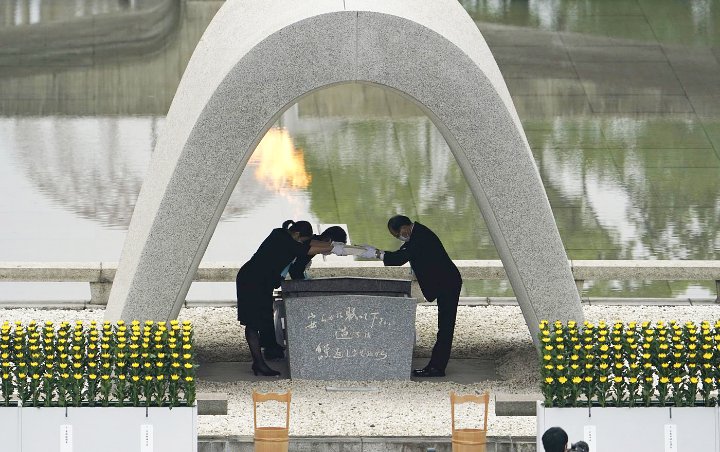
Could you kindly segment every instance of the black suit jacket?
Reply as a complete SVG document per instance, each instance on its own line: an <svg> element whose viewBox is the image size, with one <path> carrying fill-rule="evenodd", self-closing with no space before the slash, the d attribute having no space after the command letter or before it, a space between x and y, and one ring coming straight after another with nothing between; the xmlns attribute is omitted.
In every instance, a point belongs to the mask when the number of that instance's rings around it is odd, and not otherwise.
<svg viewBox="0 0 720 452"><path fill-rule="evenodd" d="M400 266L409 261L412 269L419 283L424 296L429 301L434 301L440 292L452 289L456 290L463 284L459 271L447 253L438 237L427 227L415 221L410 240L404 243L399 250L392 252L386 250L383 261L386 266Z"/></svg>
<svg viewBox="0 0 720 452"><path fill-rule="evenodd" d="M306 254L297 257L294 262L290 266L289 273L292 279L299 279L301 280L306 279L305 272L307 265L312 259L315 256L310 256ZM321 240L321 237L318 235L312 235L310 240Z"/></svg>

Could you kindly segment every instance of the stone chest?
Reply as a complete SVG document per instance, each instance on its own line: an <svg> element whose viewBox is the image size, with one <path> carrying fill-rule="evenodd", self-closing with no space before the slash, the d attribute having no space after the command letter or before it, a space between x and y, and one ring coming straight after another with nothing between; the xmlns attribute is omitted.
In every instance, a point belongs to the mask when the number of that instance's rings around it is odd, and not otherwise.
<svg viewBox="0 0 720 452"><path fill-rule="evenodd" d="M415 339L415 318L416 300L409 297L411 281L356 278L328 278L322 279L284 281L282 288L282 299L278 307L280 317L284 317L290 373L291 378L325 380L397 380L410 378L412 355Z"/></svg>

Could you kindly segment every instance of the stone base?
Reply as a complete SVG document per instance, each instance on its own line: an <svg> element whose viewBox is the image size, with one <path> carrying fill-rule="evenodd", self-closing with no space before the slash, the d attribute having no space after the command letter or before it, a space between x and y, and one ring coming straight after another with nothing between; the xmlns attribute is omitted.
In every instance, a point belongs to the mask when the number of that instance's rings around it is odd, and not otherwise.
<svg viewBox="0 0 720 452"><path fill-rule="evenodd" d="M443 437L419 437L290 437L288 452L406 452L410 451L425 452L433 448L438 452L452 452L451 436ZM200 436L198 443L198 452L254 452L253 438L248 436L221 437L217 436ZM486 452L536 452L535 437L491 437L487 437Z"/></svg>
<svg viewBox="0 0 720 452"><path fill-rule="evenodd" d="M322 380L410 380L412 357L415 340L415 320L416 300L406 297L390 297L359 295L337 295L333 296L314 296L285 298L283 302L286 320L289 365L291 378Z"/></svg>

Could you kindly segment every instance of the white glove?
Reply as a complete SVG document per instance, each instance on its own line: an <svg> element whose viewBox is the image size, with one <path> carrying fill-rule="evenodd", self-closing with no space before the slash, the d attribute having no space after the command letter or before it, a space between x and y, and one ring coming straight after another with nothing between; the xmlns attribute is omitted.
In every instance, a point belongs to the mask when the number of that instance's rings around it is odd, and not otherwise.
<svg viewBox="0 0 720 452"><path fill-rule="evenodd" d="M333 247L331 253L336 255L339 256L346 256L347 254L345 250L345 244L341 242L332 242Z"/></svg>
<svg viewBox="0 0 720 452"><path fill-rule="evenodd" d="M364 252L358 257L365 258L377 258L377 250L375 247L368 245L363 245L364 249L365 247L365 252Z"/></svg>

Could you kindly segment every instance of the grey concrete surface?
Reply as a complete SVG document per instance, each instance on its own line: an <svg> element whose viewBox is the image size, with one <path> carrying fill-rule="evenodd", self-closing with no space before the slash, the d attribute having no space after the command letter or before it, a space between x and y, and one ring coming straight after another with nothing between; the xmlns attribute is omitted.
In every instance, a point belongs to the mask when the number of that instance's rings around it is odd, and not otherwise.
<svg viewBox="0 0 720 452"><path fill-rule="evenodd" d="M468 385L483 381L494 381L500 379L494 359L456 358L449 361L445 377L428 379L412 377L411 381L442 382L449 382ZM207 381L225 383L241 381L251 381L256 382L267 381L267 377L253 375L250 361L234 362L200 362L197 372L198 378ZM281 372L280 380L289 378L288 366L286 360L268 362L269 366ZM412 363L412 368L420 368L426 366L428 358L413 358Z"/></svg>
<svg viewBox="0 0 720 452"><path fill-rule="evenodd" d="M197 393L196 398L198 411L198 415L227 415L228 409L228 396L224 393Z"/></svg>
<svg viewBox="0 0 720 452"><path fill-rule="evenodd" d="M280 113L301 96L331 84L351 82L378 84L400 92L419 105L438 127L451 148L481 210L533 337L537 337L537 325L542 318L582 320L580 300L540 176L502 75L482 35L460 4L451 0L418 3L407 0L377 1L327 0L303 4L285 0L270 1L228 1L216 15L193 54L174 99L135 208L106 313L106 319L135 318L169 319L178 316L195 272L225 206L253 149Z"/></svg>
<svg viewBox="0 0 720 452"><path fill-rule="evenodd" d="M425 452L433 449L437 452L452 452L451 437L363 437L343 436L341 437L290 437L288 452ZM234 436L230 437L216 436L200 436L198 443L198 452L251 452L255 450L252 436ZM527 436L488 436L486 446L486 452L536 452L535 438Z"/></svg>
<svg viewBox="0 0 720 452"><path fill-rule="evenodd" d="M538 393L516 394L498 393L495 396L495 416L535 416L536 412L536 405L538 400L543 400L542 394Z"/></svg>

